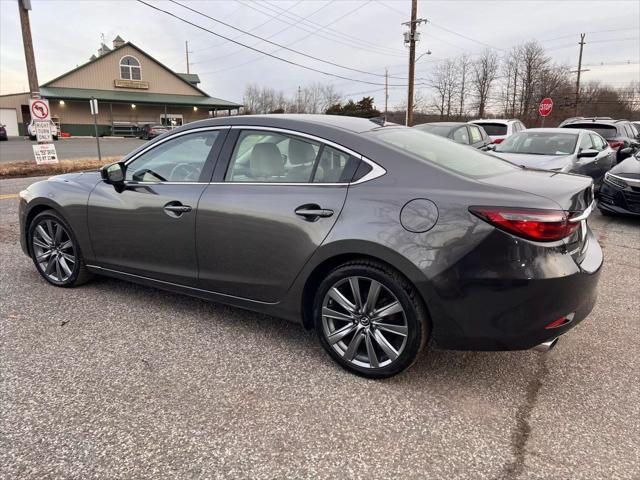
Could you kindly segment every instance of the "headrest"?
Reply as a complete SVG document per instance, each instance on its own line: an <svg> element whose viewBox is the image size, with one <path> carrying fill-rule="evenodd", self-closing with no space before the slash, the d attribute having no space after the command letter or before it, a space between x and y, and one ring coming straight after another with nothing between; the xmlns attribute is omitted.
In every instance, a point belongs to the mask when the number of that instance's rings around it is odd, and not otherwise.
<svg viewBox="0 0 640 480"><path fill-rule="evenodd" d="M250 173L251 177L269 177L277 174L282 170L283 160L281 153L275 144L271 143L259 143L253 146L250 158Z"/></svg>
<svg viewBox="0 0 640 480"><path fill-rule="evenodd" d="M289 161L292 165L298 165L311 163L315 160L316 154L311 144L307 142L290 138L289 141L288 155Z"/></svg>

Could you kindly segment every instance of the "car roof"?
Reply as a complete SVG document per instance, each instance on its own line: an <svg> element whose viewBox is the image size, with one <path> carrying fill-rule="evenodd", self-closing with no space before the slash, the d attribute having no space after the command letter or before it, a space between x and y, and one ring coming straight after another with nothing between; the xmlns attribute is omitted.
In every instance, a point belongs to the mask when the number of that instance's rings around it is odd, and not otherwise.
<svg viewBox="0 0 640 480"><path fill-rule="evenodd" d="M578 134L585 131L586 129L565 128L563 127L549 127L547 128L531 128L518 133L538 132L547 133L573 133Z"/></svg>
<svg viewBox="0 0 640 480"><path fill-rule="evenodd" d="M495 118L497 119L483 119L471 120L467 123L510 123L517 122L520 120L516 119L501 119Z"/></svg>
<svg viewBox="0 0 640 480"><path fill-rule="evenodd" d="M601 118L597 119L593 118L583 118L581 119L576 119L569 122L565 125L578 124L598 124L611 126L615 126L615 124L629 122L626 120L605 119Z"/></svg>
<svg viewBox="0 0 640 480"><path fill-rule="evenodd" d="M263 115L242 115L227 117L220 117L212 119L207 119L187 124L192 126L197 123L200 126L233 125L268 126L277 127L285 124L301 126L305 125L310 126L316 125L351 131L355 133L362 133L381 128L383 123L380 119L370 119L355 117L336 115L304 114L267 114ZM397 126L397 125L387 122L383 126Z"/></svg>

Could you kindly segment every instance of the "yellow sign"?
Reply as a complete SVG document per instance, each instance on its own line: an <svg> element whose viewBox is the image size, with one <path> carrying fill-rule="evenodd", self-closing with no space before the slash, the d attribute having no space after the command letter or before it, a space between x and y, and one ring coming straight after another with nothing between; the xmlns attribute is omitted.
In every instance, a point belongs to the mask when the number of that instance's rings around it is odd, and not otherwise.
<svg viewBox="0 0 640 480"><path fill-rule="evenodd" d="M140 80L129 80L116 79L114 82L114 86L120 88L144 89L149 89L149 82Z"/></svg>

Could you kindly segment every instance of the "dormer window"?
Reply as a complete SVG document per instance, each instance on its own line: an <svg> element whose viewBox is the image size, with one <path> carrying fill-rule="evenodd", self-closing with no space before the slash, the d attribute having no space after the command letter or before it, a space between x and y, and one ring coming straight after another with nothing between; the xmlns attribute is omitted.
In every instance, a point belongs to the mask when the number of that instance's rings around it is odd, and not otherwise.
<svg viewBox="0 0 640 480"><path fill-rule="evenodd" d="M139 61L135 57L131 56L124 56L120 61L120 78L127 80L141 80L141 70Z"/></svg>

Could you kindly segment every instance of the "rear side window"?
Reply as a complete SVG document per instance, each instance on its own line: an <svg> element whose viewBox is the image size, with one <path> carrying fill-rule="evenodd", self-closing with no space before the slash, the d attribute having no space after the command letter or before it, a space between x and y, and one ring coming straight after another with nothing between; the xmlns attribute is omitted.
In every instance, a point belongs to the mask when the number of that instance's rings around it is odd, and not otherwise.
<svg viewBox="0 0 640 480"><path fill-rule="evenodd" d="M481 132L479 128L475 126L472 125L468 127L471 133L471 139L474 144L478 142L482 141L483 137Z"/></svg>
<svg viewBox="0 0 640 480"><path fill-rule="evenodd" d="M482 122L484 123L479 124L484 128L488 135L492 136L499 135L507 135L507 125L503 123L486 123Z"/></svg>
<svg viewBox="0 0 640 480"><path fill-rule="evenodd" d="M351 181L358 166L359 160L345 153L325 145L322 150L319 161L313 176L313 183L343 183Z"/></svg>
<svg viewBox="0 0 640 480"><path fill-rule="evenodd" d="M457 173L472 177L481 177L499 174L519 169L519 167L495 157L453 142L444 138L422 132L409 128L382 128L366 134L374 139L408 153L427 163L434 164Z"/></svg>
<svg viewBox="0 0 640 480"><path fill-rule="evenodd" d="M617 130L615 126L609 125L600 124L584 123L573 123L563 126L566 128L587 129L588 130L594 131L599 134L606 139L614 139L617 135Z"/></svg>

